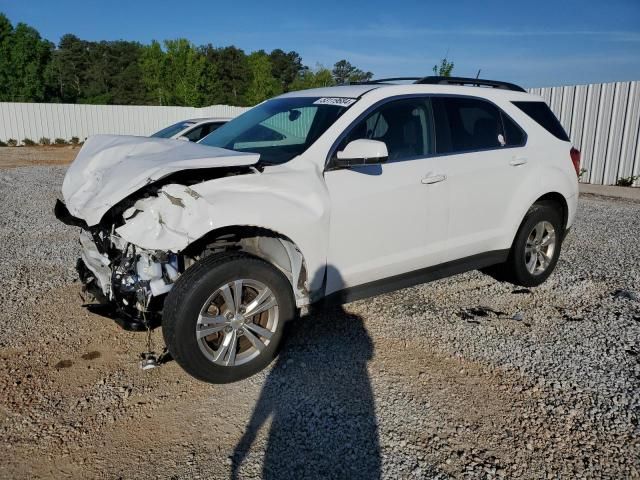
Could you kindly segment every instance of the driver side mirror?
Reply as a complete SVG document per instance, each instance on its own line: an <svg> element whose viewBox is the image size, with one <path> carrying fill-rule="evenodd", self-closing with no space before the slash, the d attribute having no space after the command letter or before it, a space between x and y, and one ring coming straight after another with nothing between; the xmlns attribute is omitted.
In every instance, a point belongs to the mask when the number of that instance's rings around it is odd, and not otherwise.
<svg viewBox="0 0 640 480"><path fill-rule="evenodd" d="M368 165L385 163L388 158L388 151L385 143L381 141L368 139L357 139L348 143L343 151L338 151L333 161L334 166L339 167L347 167Z"/></svg>
<svg viewBox="0 0 640 480"><path fill-rule="evenodd" d="M184 136L180 136L176 138L177 140L189 142L191 141L188 137Z"/></svg>

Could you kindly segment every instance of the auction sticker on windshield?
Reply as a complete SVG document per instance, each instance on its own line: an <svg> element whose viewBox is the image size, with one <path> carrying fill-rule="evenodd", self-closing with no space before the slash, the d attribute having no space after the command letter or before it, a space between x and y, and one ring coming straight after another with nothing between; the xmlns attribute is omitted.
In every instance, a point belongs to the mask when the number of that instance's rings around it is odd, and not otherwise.
<svg viewBox="0 0 640 480"><path fill-rule="evenodd" d="M320 98L313 102L313 104L318 105L332 105L344 107L347 107L354 103L357 99L353 98L331 97L324 97Z"/></svg>

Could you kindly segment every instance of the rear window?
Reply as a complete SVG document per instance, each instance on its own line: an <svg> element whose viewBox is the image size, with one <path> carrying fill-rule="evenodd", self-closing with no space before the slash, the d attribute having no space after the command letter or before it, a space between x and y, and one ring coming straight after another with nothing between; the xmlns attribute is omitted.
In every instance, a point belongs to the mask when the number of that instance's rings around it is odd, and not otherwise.
<svg viewBox="0 0 640 480"><path fill-rule="evenodd" d="M569 137L556 117L546 103L539 101L520 101L512 103L525 113L550 133L559 139L565 141L569 141Z"/></svg>

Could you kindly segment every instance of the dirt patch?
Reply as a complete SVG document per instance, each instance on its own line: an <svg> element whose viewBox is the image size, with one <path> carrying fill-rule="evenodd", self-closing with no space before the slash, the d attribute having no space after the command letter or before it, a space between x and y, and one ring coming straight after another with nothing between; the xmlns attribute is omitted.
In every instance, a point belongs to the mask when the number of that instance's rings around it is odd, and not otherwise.
<svg viewBox="0 0 640 480"><path fill-rule="evenodd" d="M65 165L71 163L75 158L79 151L79 147L65 146L38 146L34 147L0 147L0 168L12 168L26 166L49 165Z"/></svg>

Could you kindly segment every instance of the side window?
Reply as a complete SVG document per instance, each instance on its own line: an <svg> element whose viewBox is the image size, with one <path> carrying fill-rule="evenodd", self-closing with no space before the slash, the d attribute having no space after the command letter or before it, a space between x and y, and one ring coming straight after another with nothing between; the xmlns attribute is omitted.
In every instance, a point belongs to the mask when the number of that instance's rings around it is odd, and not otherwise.
<svg viewBox="0 0 640 480"><path fill-rule="evenodd" d="M512 120L508 116L503 113L502 116L502 120L504 129L505 141L505 146L522 146L525 142L525 135L522 129Z"/></svg>
<svg viewBox="0 0 640 480"><path fill-rule="evenodd" d="M436 141L436 152L440 154L494 148L498 148L504 145L504 135L500 110L494 105L483 100L461 97L433 97L432 102L435 121Z"/></svg>
<svg viewBox="0 0 640 480"><path fill-rule="evenodd" d="M356 125L351 130L339 145L338 150L344 149L349 142L358 139L370 139L382 141L386 144L389 155L389 162L424 156L433 153L433 144L431 131L430 112L430 104L426 98L411 98L384 103Z"/></svg>

